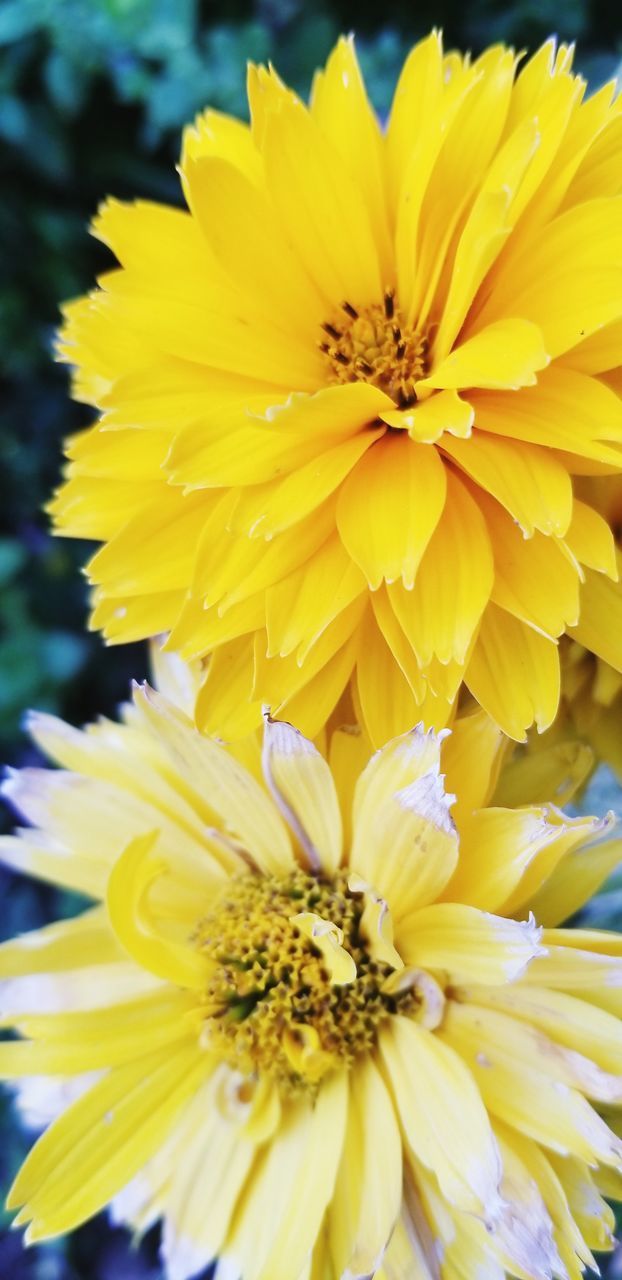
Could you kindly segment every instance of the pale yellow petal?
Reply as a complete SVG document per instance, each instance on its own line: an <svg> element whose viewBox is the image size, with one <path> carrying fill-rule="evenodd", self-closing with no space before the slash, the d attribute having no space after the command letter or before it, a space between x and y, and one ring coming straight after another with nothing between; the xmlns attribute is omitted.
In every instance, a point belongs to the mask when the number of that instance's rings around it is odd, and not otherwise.
<svg viewBox="0 0 622 1280"><path fill-rule="evenodd" d="M69 1231L104 1206L161 1145L186 1099L192 1095L209 1070L209 1063L192 1044L172 1053L168 1047L113 1070L68 1108L38 1141L21 1169L9 1193L10 1206L24 1205L20 1220L33 1219L27 1238L32 1242Z"/></svg>
<svg viewBox="0 0 622 1280"><path fill-rule="evenodd" d="M156 975L184 988L199 989L205 984L207 973L205 960L191 944L184 945L159 935L150 916L146 896L153 885L167 870L166 864L154 851L158 833L149 833L130 842L115 862L108 881L107 892L107 904L112 928L122 946L137 963Z"/></svg>
<svg viewBox="0 0 622 1280"><path fill-rule="evenodd" d="M533 920L523 921L508 920L460 903L438 902L415 910L405 918L400 917L400 925L396 935L396 942L405 964L446 973L451 984L477 981L503 986L516 980L540 951L540 931Z"/></svg>
<svg viewBox="0 0 622 1280"><path fill-rule="evenodd" d="M435 1034L398 1015L379 1035L380 1053L391 1087L404 1131L406 1142L420 1161L436 1174L443 1195L458 1209L478 1215L492 1223L499 1212L501 1203L498 1190L501 1177L501 1167L498 1153L484 1106L472 1076L456 1053Z"/></svg>
<svg viewBox="0 0 622 1280"><path fill-rule="evenodd" d="M437 769L432 768L404 787L397 789L380 804L363 830L359 816L356 821L355 836L350 861L352 866L387 902L396 920L400 920L421 906L434 901L443 890L454 872L458 858L458 838L450 813L453 796L446 793Z"/></svg>
<svg viewBox="0 0 622 1280"><path fill-rule="evenodd" d="M337 1275L362 1276L375 1273L381 1261L399 1212L402 1195L402 1143L394 1108L385 1085L371 1056L358 1061L352 1073L349 1094L348 1119L342 1156L328 1218L331 1257Z"/></svg>
<svg viewBox="0 0 622 1280"><path fill-rule="evenodd" d="M148 724L157 732L177 768L181 764L191 785L208 794L211 803L228 831L238 837L264 871L285 871L291 867L291 850L286 829L269 797L247 771L220 745L196 733L189 723L184 723L162 696L146 686L135 695Z"/></svg>
<svg viewBox="0 0 622 1280"><path fill-rule="evenodd" d="M622 1145L573 1084L583 1085L560 1054L547 1055L539 1041L527 1035L526 1027L491 1011L452 1002L437 1036L460 1053L472 1074L486 1106L493 1114L544 1146L561 1153L572 1153L591 1163L598 1160L607 1165L619 1166L622 1153Z"/></svg>
<svg viewBox="0 0 622 1280"><path fill-rule="evenodd" d="M302 848L304 856L313 870L333 873L339 864L342 850L342 826L338 797L329 766L311 742L289 723L273 720L268 715L265 720L263 762L264 774L276 801Z"/></svg>

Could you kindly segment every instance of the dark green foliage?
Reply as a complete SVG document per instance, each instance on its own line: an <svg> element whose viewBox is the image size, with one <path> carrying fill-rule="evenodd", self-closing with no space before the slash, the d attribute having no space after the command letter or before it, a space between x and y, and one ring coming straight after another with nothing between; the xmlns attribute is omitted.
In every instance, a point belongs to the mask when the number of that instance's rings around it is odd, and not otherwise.
<svg viewBox="0 0 622 1280"><path fill-rule="evenodd" d="M474 0L467 6L457 0L384 0L381 6L366 0L255 0L31 0L0 0L0 146L2 279L0 290L0 361L5 387L0 415L0 755L12 764L34 759L19 729L20 712L30 705L57 711L76 723L114 710L131 677L145 673L145 655L140 647L104 650L98 638L86 632L86 594L79 570L89 548L49 538L42 507L59 476L62 437L89 423L89 411L68 401L65 372L54 365L51 352L59 301L84 292L108 262L104 250L87 236L87 223L106 193L179 201L175 165L181 125L206 104L243 114L246 59L272 59L284 77L303 92L340 31L356 30L361 61L377 108L384 114L405 48L433 25L444 26L449 43L477 50L496 39L531 48L552 32L581 42L578 65L594 86L616 73L622 48L622 12L601 0L519 0ZM139 1254L131 1252L123 1232L113 1232L102 1217L70 1239L23 1253L18 1235L0 1236L0 1275L25 1280L157 1280L156 1241L150 1238ZM2 872L1 937L40 924L73 906L64 896ZM5 1186L26 1145L5 1100L0 1116L0 1181ZM621 890L594 908L599 925L618 925L622 917Z"/></svg>

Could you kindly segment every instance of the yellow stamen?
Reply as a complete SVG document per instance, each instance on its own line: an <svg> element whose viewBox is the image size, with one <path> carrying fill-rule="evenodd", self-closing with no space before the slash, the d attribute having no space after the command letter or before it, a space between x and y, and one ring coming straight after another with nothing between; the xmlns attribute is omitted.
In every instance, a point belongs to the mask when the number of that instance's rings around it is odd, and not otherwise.
<svg viewBox="0 0 622 1280"><path fill-rule="evenodd" d="M395 952L388 963L370 942L364 924L365 896L349 889L347 873L324 879L299 869L284 877L245 874L229 882L214 910L200 922L194 940L202 956L209 961L208 978L202 999L203 1043L244 1076L266 1075L293 1094L314 1089L318 1081L331 1070L348 1065L374 1045L379 1026L398 1007L403 1012L415 1011L420 997L413 985L394 993L385 991L386 980L399 958Z"/></svg>
<svg viewBox="0 0 622 1280"><path fill-rule="evenodd" d="M417 401L416 384L426 374L427 337L403 324L393 291L386 290L382 304L375 304L360 311L349 302L344 302L339 313L323 324L323 337L319 345L330 366L330 381L336 383L359 381L372 383L388 393L400 409L412 406Z"/></svg>

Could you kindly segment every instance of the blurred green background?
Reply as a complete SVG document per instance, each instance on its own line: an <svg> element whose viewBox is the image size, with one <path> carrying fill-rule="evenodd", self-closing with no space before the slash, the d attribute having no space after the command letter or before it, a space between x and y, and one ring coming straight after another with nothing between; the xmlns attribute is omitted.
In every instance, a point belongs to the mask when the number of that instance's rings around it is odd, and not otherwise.
<svg viewBox="0 0 622 1280"><path fill-rule="evenodd" d="M381 114L387 110L398 70L408 46L433 25L444 27L447 43L476 51L498 39L531 50L550 34L578 42L577 66L594 88L617 73L622 56L622 8L601 0L521 0L443 0L413 4L411 0L342 0L306 4L303 0L210 0L0 0L0 234L2 282L0 293L0 357L4 387L0 423L0 757L13 765L32 761L32 752L20 731L20 716L28 705L55 711L77 723L114 708L124 695L130 677L144 675L147 661L141 647L105 650L85 629L86 601L81 569L88 547L49 538L42 506L58 479L62 437L89 423L87 409L69 403L65 370L54 365L51 353L59 301L84 292L108 262L104 249L87 235L88 221L105 194L180 202L175 167L181 126L206 104L244 116L245 60L273 60L283 77L304 93L339 32L354 30L372 98ZM157 1239L153 1232L138 1251L101 1216L69 1240L24 1252L17 1232L0 1235L0 1278L41 1280L158 1280ZM71 910L71 903L50 890L2 873L1 937ZM0 1181L4 1187L26 1143L8 1104L0 1114ZM622 921L620 895L615 887L597 907L601 926ZM609 797L606 777L591 800L598 809ZM607 1276L622 1276L622 1255L608 1263Z"/></svg>

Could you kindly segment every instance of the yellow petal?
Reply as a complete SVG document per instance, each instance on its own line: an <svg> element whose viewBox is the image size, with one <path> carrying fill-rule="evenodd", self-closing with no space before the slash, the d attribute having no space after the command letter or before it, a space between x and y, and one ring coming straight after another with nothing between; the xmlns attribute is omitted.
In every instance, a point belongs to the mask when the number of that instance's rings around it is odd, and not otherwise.
<svg viewBox="0 0 622 1280"><path fill-rule="evenodd" d="M586 579L580 590L580 616L578 625L571 629L571 634L589 651L596 654L618 671L622 671L622 583L613 582L593 570L587 569Z"/></svg>
<svg viewBox="0 0 622 1280"><path fill-rule="evenodd" d="M510 761L503 770L494 796L495 804L507 807L516 807L520 805L539 805L551 801L560 806L570 801L592 772L594 765L594 751L586 744L571 741L558 743L546 748L528 753Z"/></svg>
<svg viewBox="0 0 622 1280"><path fill-rule="evenodd" d="M460 833L460 858L457 870L444 896L450 901L468 903L484 910L497 910L506 902L539 851L555 841L560 829L550 816L546 808L530 808L515 810L489 807L473 812L468 818L465 814Z"/></svg>
<svg viewBox="0 0 622 1280"><path fill-rule="evenodd" d="M255 646L253 694L272 710L276 717L318 676L339 653L347 648L350 665L336 694L335 701L340 696L356 658L361 620L366 606L365 595L358 595L325 626L312 644L304 646L304 657L293 653L285 657L275 656L271 657L267 654L265 633L257 633ZM324 726L321 720L312 734L306 735L315 737ZM294 714L289 714L284 719L295 720ZM329 706L329 714L332 709L333 703Z"/></svg>
<svg viewBox="0 0 622 1280"><path fill-rule="evenodd" d="M21 1217L34 1219L27 1238L33 1241L68 1232L104 1206L137 1172L162 1143L186 1099L192 1095L209 1069L209 1062L193 1047L182 1047L172 1053L169 1047L113 1070L74 1103L52 1125L39 1140L22 1167L9 1194L10 1206L25 1205Z"/></svg>
<svg viewBox="0 0 622 1280"><path fill-rule="evenodd" d="M331 437L335 442L339 439L359 432L363 427L371 425L382 411L393 407L393 402L384 391L370 383L353 382L341 385L324 387L312 395L305 395L295 392L291 393L284 403L275 402L260 419L270 425L283 438L290 433L313 437L318 436Z"/></svg>
<svg viewBox="0 0 622 1280"><path fill-rule="evenodd" d="M476 430L470 441L443 438L442 447L464 472L505 508L519 525L526 537L531 537L536 529L546 534L565 535L572 516L572 489L567 470L544 449L524 443L520 444ZM476 410L476 425L479 426L479 401Z"/></svg>
<svg viewBox="0 0 622 1280"><path fill-rule="evenodd" d="M445 793L442 779L433 767L404 787L397 789L380 804L364 829L357 814L354 839L350 860L353 870L359 873L387 902L396 920L400 920L418 907L434 900L444 888L455 869L458 857L458 837L449 813L454 797Z"/></svg>
<svg viewBox="0 0 622 1280"><path fill-rule="evenodd" d="M201 988L206 980L206 964L201 954L189 944L183 945L158 935L146 910L146 896L151 886L168 868L154 853L157 832L142 837L137 837L129 843L114 865L108 882L107 901L112 928L123 947L138 964L160 977L182 987Z"/></svg>
<svg viewBox="0 0 622 1280"><path fill-rule="evenodd" d="M442 766L446 776L446 786L450 792L455 792L457 798L452 814L460 832L463 819L471 816L474 810L486 806L490 801L509 744L499 728L484 710L460 717L454 722L450 735L445 739L442 749Z"/></svg>
<svg viewBox="0 0 622 1280"><path fill-rule="evenodd" d="M555 363L540 374L536 387L525 387L510 397L491 392L479 392L473 396L478 431L551 449L556 449L588 459L597 459L619 466L619 454L604 441L619 441L622 424L622 402L601 380ZM561 478L555 486L553 501L559 502L563 492ZM549 530L563 535L564 529L555 523ZM458 459L467 470L467 457ZM545 488L543 492L547 502L551 501ZM525 459L533 460L531 449ZM541 464L546 465L539 448ZM555 479L553 469L550 484ZM538 525L545 533L548 528ZM568 523L572 512L568 509Z"/></svg>
<svg viewBox="0 0 622 1280"><path fill-rule="evenodd" d="M369 953L374 960L395 970L400 970L404 968L402 960L394 945L393 939L394 935L392 917L386 901L364 879L355 872L348 878L348 887L351 893L363 895L364 906L359 925L361 935L366 941Z"/></svg>
<svg viewBox="0 0 622 1280"><path fill-rule="evenodd" d="M369 102L355 52L354 37L340 38L330 55L324 70L317 72L313 82L311 100L311 114L338 152L342 162L360 191L372 225L384 284L392 284L393 254L390 234L384 163L384 140L374 112Z"/></svg>
<svg viewBox="0 0 622 1280"><path fill-rule="evenodd" d="M540 1041L528 1036L525 1026L491 1011L452 1002L437 1036L460 1053L472 1074L488 1109L499 1118L544 1146L563 1153L570 1152L591 1163L599 1161L607 1165L619 1166L622 1145L576 1088L567 1083L573 1073L565 1071L561 1055L546 1053Z"/></svg>
<svg viewBox="0 0 622 1280"><path fill-rule="evenodd" d="M286 657L298 648L298 659L304 661L311 647L340 612L366 590L365 580L359 568L351 561L337 534L333 533L311 559L295 570L289 576L268 589L265 603L268 655Z"/></svg>
<svg viewBox="0 0 622 1280"><path fill-rule="evenodd" d="M422 1163L437 1176L443 1195L458 1209L481 1216L488 1222L494 1222L501 1205L498 1188L501 1176L500 1161L486 1112L473 1078L457 1054L435 1034L400 1016L395 1016L379 1036L379 1048L399 1113L407 1144Z"/></svg>
<svg viewBox="0 0 622 1280"><path fill-rule="evenodd" d="M197 160L203 157L218 156L228 161L257 182L261 179L261 159L253 141L251 131L247 123L209 108L197 115L192 124L187 125L184 131L180 168L185 168L186 160Z"/></svg>
<svg viewBox="0 0 622 1280"><path fill-rule="evenodd" d="M408 606L414 593L406 592L398 583L389 588L383 584L371 597L373 620L368 612L363 623L365 634L358 666L364 662L368 669L363 678L359 680L359 694L367 684L364 700L366 706L375 700L385 704L387 715L394 716L395 712L389 709L392 688L390 680L377 680L378 688L374 691L373 680L374 663L381 671L388 661L397 664L409 687L417 706L424 703L428 690L427 679L422 670L417 655L407 631L399 620L394 600L404 598ZM412 707L412 699L407 697L403 708L404 714L408 706ZM423 715L423 711L417 711L412 718L419 720ZM375 719L382 721L382 714L376 710ZM384 742L396 734L385 734ZM402 682L398 679L396 693L402 686ZM373 736L376 741L379 731L377 727ZM399 719L399 703L396 713ZM412 721L403 727L411 727Z"/></svg>
<svg viewBox="0 0 622 1280"><path fill-rule="evenodd" d="M326 920L312 912L304 912L291 916L290 920L301 933L312 941L314 946L320 951L329 974L331 985L348 985L356 980L357 972L356 965L351 955L342 947L343 931L330 920Z"/></svg>
<svg viewBox="0 0 622 1280"><path fill-rule="evenodd" d="M524 971L534 957L540 953L540 931L533 920L522 922L505 919L460 903L442 902L428 905L416 910L406 919L402 919L397 937L398 946L406 964L446 972L452 984L475 981L504 985L515 981Z"/></svg>
<svg viewBox="0 0 622 1280"><path fill-rule="evenodd" d="M358 779L369 759L371 752L371 745L359 725L345 725L331 732L328 752L328 759L340 803L344 835L344 847L349 848L352 837L352 808L355 787ZM0 958L3 953L0 947Z"/></svg>
<svg viewBox="0 0 622 1280"><path fill-rule="evenodd" d="M119 1066L165 1046L173 1052L178 1041L196 1041L196 1031L188 1017L197 1009L194 996L166 988L117 1005L111 1004L104 1008L25 1016L16 1015L3 1018L2 1025L15 1027L26 1039L0 1043L0 1076L5 1079L34 1075L70 1075Z"/></svg>
<svg viewBox="0 0 622 1280"><path fill-rule="evenodd" d="M402 1195L402 1144L395 1113L386 1087L371 1057L364 1056L357 1063L351 1077L347 1126L342 1156L329 1213L330 1250L336 1275L362 1276L375 1273L383 1255L399 1212Z"/></svg>
<svg viewBox="0 0 622 1280"><path fill-rule="evenodd" d="M286 828L265 791L222 745L202 736L160 695L145 685L135 693L135 701L151 728L156 733L177 768L182 764L189 784L200 794L208 795L211 806L222 822L224 829L237 837L265 873L286 873L292 866L291 848Z"/></svg>
<svg viewBox="0 0 622 1280"><path fill-rule="evenodd" d="M217 736L236 743L259 728L261 724L261 701L253 696L253 675L256 632L222 645L210 655L205 678L197 695L194 712L196 725L205 736Z"/></svg>
<svg viewBox="0 0 622 1280"><path fill-rule="evenodd" d="M166 1197L161 1251L164 1264L172 1277L204 1268L221 1249L255 1157L256 1147L241 1127L222 1114L216 1093L222 1085L222 1077L217 1073L195 1096L186 1110L178 1127L176 1157L169 1153L170 1189Z"/></svg>
<svg viewBox="0 0 622 1280"><path fill-rule="evenodd" d="M395 641L390 648L374 617L366 614L361 625L361 641L357 655L354 693L356 714L373 745L380 745L397 735L403 734L423 716L425 710L416 699L425 697L425 685L419 676L406 638L400 633L401 644L396 661ZM395 629L399 634L399 624L395 621ZM447 719L450 710L446 707Z"/></svg>
<svg viewBox="0 0 622 1280"><path fill-rule="evenodd" d="M345 300L354 300L355 305L369 303L381 296L383 284L369 217L354 183L336 150L299 101L293 100L293 95L282 94L278 111L271 110L266 114L262 144L268 186L287 238L331 305L336 306Z"/></svg>
<svg viewBox="0 0 622 1280"><path fill-rule="evenodd" d="M611 840L587 849L581 846L571 851L554 870L547 881L530 898L529 907L537 913L537 917L545 926L554 926L569 918L597 892L610 874L617 868L622 860L622 841Z"/></svg>
<svg viewBox="0 0 622 1280"><path fill-rule="evenodd" d="M500 608L536 629L544 636L557 637L576 624L579 614L579 579L576 566L568 559L563 546L555 539L537 531L526 540L510 517L496 505L487 502L484 508L491 543L494 549L495 572L492 599Z"/></svg>
<svg viewBox="0 0 622 1280"><path fill-rule="evenodd" d="M328 722L345 690L352 673L359 645L359 636L355 631L345 642L327 661L321 670L315 672L307 682L290 697L285 698L278 711L290 716L310 738L323 732Z"/></svg>
<svg viewBox="0 0 622 1280"><path fill-rule="evenodd" d="M493 1127L503 1162L504 1175L501 1190L509 1206L493 1236L493 1246L504 1264L514 1273L544 1277L565 1272L556 1246L553 1220L550 1216L538 1183L531 1170L521 1159L523 1139L516 1132L497 1122Z"/></svg>
<svg viewBox="0 0 622 1280"><path fill-rule="evenodd" d="M100 630L108 643L112 644L136 642L169 632L175 624L184 602L184 593L179 591L115 597L107 593L95 591L92 596L93 608L88 624L90 630Z"/></svg>
<svg viewBox="0 0 622 1280"><path fill-rule="evenodd" d="M269 491L250 489L241 496L233 515L236 530L241 531L242 523L251 536L269 538L290 527L319 506L334 492L374 441L383 433L383 429L374 430L369 427L357 435L342 440L333 448L326 448L324 452L316 451L309 462L301 455L294 469L284 479L280 479L280 471L286 469L287 448L276 432L271 435L271 444L278 461L276 446L280 447L283 463L279 470L276 484L271 484ZM260 468L257 466L257 479L261 480ZM309 439L304 445L309 450Z"/></svg>
<svg viewBox="0 0 622 1280"><path fill-rule="evenodd" d="M124 277L123 281L106 278L106 291L97 296L97 308L109 326L138 333L145 344L149 344L154 359L157 355L189 360L215 369L277 385L286 393L293 385L302 392L314 392L322 382L325 365L322 353L311 345L297 342L293 335L287 341L280 330L270 325L262 314L249 316L250 307L242 317L234 300L223 291L222 281L218 280L219 304L209 311L205 297L187 300L159 294L159 305L154 305L154 297L149 295L143 283Z"/></svg>
<svg viewBox="0 0 622 1280"><path fill-rule="evenodd" d="M476 387L517 390L521 386L535 385L537 372L546 367L549 361L541 333L537 325L521 319L497 320L457 347L438 364L419 384L422 388L461 388Z"/></svg>
<svg viewBox="0 0 622 1280"><path fill-rule="evenodd" d="M544 1090L555 1084L563 1099L567 1091L577 1091L577 1097L584 1095L603 1103L619 1103L622 1092L622 1075L602 1070L592 1059L546 1035L538 1024L532 1025L491 1003L462 1002L460 988L460 1002L451 1006L443 1027L454 1041L460 1041L460 1051L469 1059L478 1040L483 1059L489 1058L491 1076L494 1080L495 1067L499 1065L500 1075L518 1073L524 1068L527 1089L536 1087L537 1079L541 1078ZM485 1060L477 1064L486 1070ZM585 1151L573 1153L586 1157Z"/></svg>
<svg viewBox="0 0 622 1280"><path fill-rule="evenodd" d="M214 254L237 288L268 310L276 324L313 343L323 319L325 305L276 221L266 196L233 164L219 157L204 157L193 160L188 159L183 169L184 188L192 211Z"/></svg>
<svg viewBox="0 0 622 1280"><path fill-rule="evenodd" d="M578 343L581 339L619 316L619 301L622 273L617 266L622 248L620 229L619 197L589 200L562 213L540 230L536 244L530 239L504 272L498 274L493 293L478 317L478 326L496 319L501 306L540 325L546 349L551 357L558 356Z"/></svg>
<svg viewBox="0 0 622 1280"><path fill-rule="evenodd" d="M461 438L470 438L475 415L471 404L461 399L455 390L446 390L420 401L413 409L399 410L383 410L380 416L389 426L407 431L413 441L428 444L436 442L446 431Z"/></svg>
<svg viewBox="0 0 622 1280"><path fill-rule="evenodd" d="M157 502L148 506L130 520L89 562L88 571L90 582L105 586L110 595L145 595L149 590L157 593L186 587L191 580L197 542L211 514L213 502L211 495L195 494L184 498L180 490L174 491L163 486Z"/></svg>
<svg viewBox="0 0 622 1280"><path fill-rule="evenodd" d="M435 656L442 665L454 661L460 664L465 662L475 629L488 602L493 585L493 556L488 528L476 503L460 480L447 470L447 498L443 512L421 561L412 591L407 590L399 581L388 588L389 600L423 668L427 667Z"/></svg>
<svg viewBox="0 0 622 1280"><path fill-rule="evenodd" d="M588 1001L563 992L536 985L530 981L529 986L519 983L504 987L476 987L469 984L461 993L461 999L499 1011L539 1029L553 1041L595 1062L606 1072L610 1072L619 1077L622 1060L622 1026L618 1018L600 1008L594 1008ZM546 973L546 953L540 961L540 973Z"/></svg>
<svg viewBox="0 0 622 1280"><path fill-rule="evenodd" d="M261 591L229 608L224 614L220 614L216 605L205 609L201 600L191 595L187 596L165 644L167 653L171 655L178 655L186 664L203 657L212 650L240 639L264 627L266 610L265 596ZM196 683L200 683L201 669Z"/></svg>
<svg viewBox="0 0 622 1280"><path fill-rule="evenodd" d="M372 589L377 589L383 581L392 582L401 578L406 587L412 587L420 560L440 517L445 501L446 487L445 470L434 449L430 446L418 445L402 434L378 441L362 458L342 486L337 506L337 521L340 535L351 556L359 565Z"/></svg>
<svg viewBox="0 0 622 1280"><path fill-rule="evenodd" d="M247 485L274 480L303 466L321 453L321 442L314 438L290 435L282 439L257 418L251 418L247 408L234 406L230 409L218 410L217 423L205 418L198 424L182 430L173 445L167 458L167 470L175 486L183 486L184 492L232 485Z"/></svg>
<svg viewBox="0 0 622 1280"><path fill-rule="evenodd" d="M70 920L48 925L31 933L23 934L0 945L0 978L5 979L31 974L45 974L76 969L82 966L108 965L121 959L123 955L108 925L104 911L100 906Z"/></svg>
<svg viewBox="0 0 622 1280"><path fill-rule="evenodd" d="M368 833L381 806L398 791L406 788L433 769L439 767L441 743L447 734L438 734L419 723L408 732L388 742L372 756L356 784L354 795L353 816L356 856L373 856L373 844Z"/></svg>
<svg viewBox="0 0 622 1280"><path fill-rule="evenodd" d="M267 545L260 540L226 533L226 518L233 495L230 490L224 494L220 504L215 509L210 523L206 523L200 543L195 549L195 568L192 589L197 596L202 597L206 605L219 604L221 612L277 582L303 563L321 547L334 528L334 501L329 500L321 507L296 524L295 536L286 535L277 536Z"/></svg>
<svg viewBox="0 0 622 1280"><path fill-rule="evenodd" d="M462 75L451 79L445 91L445 98L450 100L442 130L442 141L424 198L421 214L419 251L410 313L426 319L434 301L448 256L476 192L483 182L499 145L511 94L515 63L513 53L498 45L488 49L474 64L464 66Z"/></svg>
<svg viewBox="0 0 622 1280"><path fill-rule="evenodd" d="M552 722L557 711L560 693L560 675L558 651L554 642L538 634L532 629L491 603L484 614L477 641L465 675L465 683L478 701L508 736L524 742L527 728L534 722L542 733Z"/></svg>
<svg viewBox="0 0 622 1280"><path fill-rule="evenodd" d="M92 898L100 899L105 891L107 868L102 860L75 854L48 847L48 840L42 844L34 837L34 833L27 832L24 836L0 836L0 862L18 873L27 874ZM7 795L6 782L2 794Z"/></svg>
<svg viewBox="0 0 622 1280"><path fill-rule="evenodd" d="M280 1220L272 1218L271 1244L266 1258L257 1274L264 1280L289 1280L292 1275L299 1275L312 1246L315 1242L324 1213L331 1200L345 1135L348 1087L346 1073L336 1073L322 1083L310 1120L307 1139L299 1145L296 1172L288 1185L286 1210Z"/></svg>
<svg viewBox="0 0 622 1280"><path fill-rule="evenodd" d="M292 830L300 842L309 866L316 872L323 870L333 874L339 864L342 850L342 833L341 816L337 794L329 766L311 742L288 723L273 720L265 716L263 767L268 785Z"/></svg>
<svg viewBox="0 0 622 1280"><path fill-rule="evenodd" d="M573 514L571 523L565 535L566 544L581 564L606 575L614 581L619 577L616 562L615 545L612 532L604 518L590 506L575 498L573 504Z"/></svg>
<svg viewBox="0 0 622 1280"><path fill-rule="evenodd" d="M569 818L549 805L548 818L557 829L553 840L540 848L526 869L520 881L503 905L503 910L511 915L527 910L534 898L543 888L548 889L552 875L570 859L583 858L589 862L595 854L598 862L598 845L609 837L616 826L617 820L611 811L601 819L584 816ZM584 877L578 876L579 883Z"/></svg>
<svg viewBox="0 0 622 1280"><path fill-rule="evenodd" d="M413 152L424 143L419 137L425 131L413 132L412 119L432 119L441 97L443 85L442 38L436 30L414 46L404 64L395 91L387 132L387 163L391 205L396 207L404 175Z"/></svg>
<svg viewBox="0 0 622 1280"><path fill-rule="evenodd" d="M508 133L491 164L480 191L473 203L457 246L448 292L434 346L436 359L444 358L455 342L479 287L505 243L516 217L515 197L540 142L538 120L529 117Z"/></svg>

